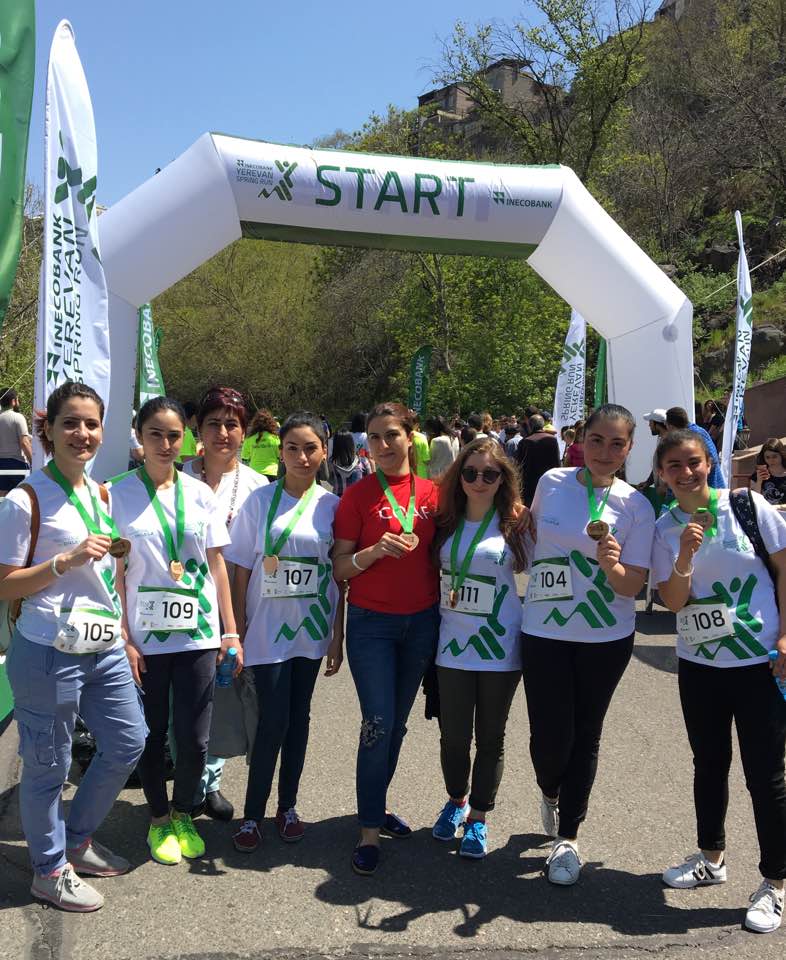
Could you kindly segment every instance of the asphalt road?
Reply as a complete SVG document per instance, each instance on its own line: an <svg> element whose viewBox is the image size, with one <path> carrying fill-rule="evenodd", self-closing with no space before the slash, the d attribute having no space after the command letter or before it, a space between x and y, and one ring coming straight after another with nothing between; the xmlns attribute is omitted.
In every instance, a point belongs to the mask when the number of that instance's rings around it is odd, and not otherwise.
<svg viewBox="0 0 786 960"><path fill-rule="evenodd" d="M522 691L517 694L508 728L506 771L490 827L490 853L483 862L461 860L454 846L433 841L429 831L444 800L439 767L437 725L422 718L423 699L417 702L390 797L392 807L408 819L416 833L407 841L384 840L382 864L375 879L353 875L348 860L357 832L354 814L354 762L359 716L349 670L318 682L312 713L312 733L298 807L310 827L301 844L284 845L269 823L262 848L250 856L233 849L230 827L203 819L198 822L208 847L206 859L169 868L151 862L145 845L146 810L140 791L124 791L99 833L99 839L131 860L135 868L125 877L95 881L108 900L104 909L88 916L66 915L33 902L29 894L30 870L18 818L18 793L13 787L0 794L0 957L39 960L265 958L454 957L467 952L500 960L535 953L542 957L623 958L642 955L782 958L786 949L786 928L765 938L742 930L746 900L759 883L754 822L737 759L733 769L728 828L729 883L692 891L670 891L660 883L661 870L695 849L690 758L678 703L670 615L658 609L650 618L641 614L635 654L607 718L598 777L579 845L585 864L579 885L566 889L550 887L541 874L548 843L540 833L538 797L528 754L528 732ZM13 782L18 773L13 726L0 737L0 786ZM246 776L242 759L228 763L223 792L241 808ZM559 697L560 677L554 677L554 695Z"/></svg>

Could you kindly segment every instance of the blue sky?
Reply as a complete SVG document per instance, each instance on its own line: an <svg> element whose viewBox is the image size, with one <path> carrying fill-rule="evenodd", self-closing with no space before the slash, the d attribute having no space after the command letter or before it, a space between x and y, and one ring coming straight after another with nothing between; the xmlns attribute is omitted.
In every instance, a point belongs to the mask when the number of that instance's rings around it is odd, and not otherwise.
<svg viewBox="0 0 786 960"><path fill-rule="evenodd" d="M62 17L71 20L93 100L99 149L99 202L110 206L186 149L199 135L208 130L261 139L304 144L340 128L354 132L372 112L383 112L389 103L408 108L415 106L417 96L432 87L433 66L439 59L441 44L458 18L472 24L493 19L512 23L528 6L521 0L397 0L392 3L363 3L359 0L308 0L274 3L185 0L37 0L37 64L28 160L28 178L40 185L43 178L43 124L47 58L54 28Z"/></svg>

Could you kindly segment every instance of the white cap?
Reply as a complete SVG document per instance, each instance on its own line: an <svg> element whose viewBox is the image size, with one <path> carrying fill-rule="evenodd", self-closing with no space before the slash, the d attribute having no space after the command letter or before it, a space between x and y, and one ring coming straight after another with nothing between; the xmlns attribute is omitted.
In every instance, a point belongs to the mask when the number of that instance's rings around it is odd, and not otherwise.
<svg viewBox="0 0 786 960"><path fill-rule="evenodd" d="M657 408L652 411L644 415L643 419L665 425L667 422L666 409Z"/></svg>

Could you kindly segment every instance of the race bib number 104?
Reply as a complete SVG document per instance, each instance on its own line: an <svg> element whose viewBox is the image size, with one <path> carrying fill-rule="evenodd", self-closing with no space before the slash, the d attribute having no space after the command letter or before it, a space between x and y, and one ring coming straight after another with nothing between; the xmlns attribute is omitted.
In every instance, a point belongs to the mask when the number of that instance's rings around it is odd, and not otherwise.
<svg viewBox="0 0 786 960"><path fill-rule="evenodd" d="M526 598L529 602L543 601L569 600L573 598L572 575L569 558L538 559L532 566Z"/></svg>

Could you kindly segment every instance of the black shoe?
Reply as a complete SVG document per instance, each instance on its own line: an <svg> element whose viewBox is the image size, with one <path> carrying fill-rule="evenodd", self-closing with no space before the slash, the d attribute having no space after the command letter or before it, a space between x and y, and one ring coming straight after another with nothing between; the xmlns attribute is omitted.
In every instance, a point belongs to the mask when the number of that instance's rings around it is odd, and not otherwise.
<svg viewBox="0 0 786 960"><path fill-rule="evenodd" d="M206 795L205 802L205 814L215 820L226 821L232 821L234 814L234 806L218 791L214 791Z"/></svg>
<svg viewBox="0 0 786 960"><path fill-rule="evenodd" d="M204 799L203 801L196 806L191 812L190 817L191 815L192 820L197 818L205 814L206 810L206 803Z"/></svg>

